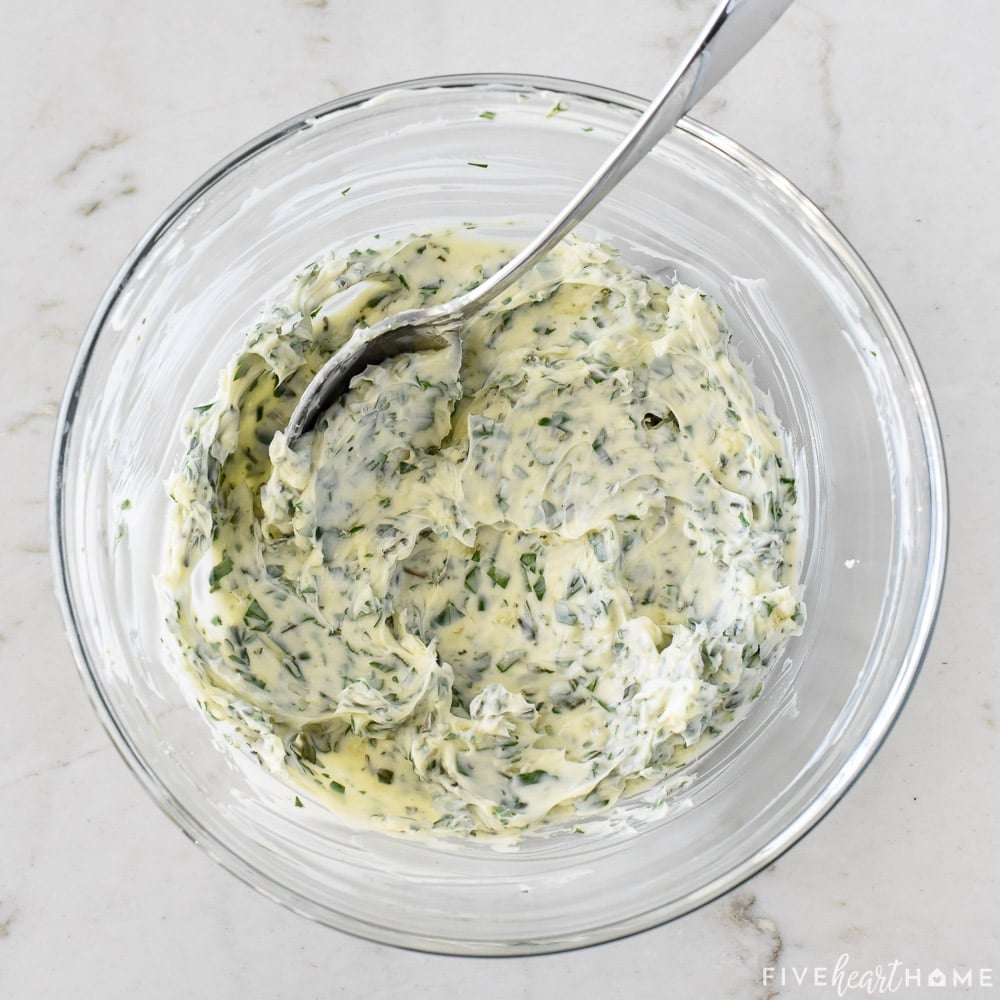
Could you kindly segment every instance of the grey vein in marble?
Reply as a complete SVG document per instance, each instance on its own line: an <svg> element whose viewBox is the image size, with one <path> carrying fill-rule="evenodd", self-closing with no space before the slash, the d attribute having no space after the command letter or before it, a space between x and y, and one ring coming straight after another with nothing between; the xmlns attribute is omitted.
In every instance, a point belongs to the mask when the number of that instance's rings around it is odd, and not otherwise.
<svg viewBox="0 0 1000 1000"><path fill-rule="evenodd" d="M115 129L107 139L88 143L74 158L70 163L56 174L55 178L56 182L64 182L73 177L87 161L96 155L114 150L129 140L130 136L125 132Z"/></svg>

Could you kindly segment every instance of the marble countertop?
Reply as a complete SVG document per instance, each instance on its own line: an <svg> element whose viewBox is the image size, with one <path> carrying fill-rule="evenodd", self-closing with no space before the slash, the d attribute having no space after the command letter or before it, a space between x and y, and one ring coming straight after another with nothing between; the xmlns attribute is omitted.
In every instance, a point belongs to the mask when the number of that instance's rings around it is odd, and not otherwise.
<svg viewBox="0 0 1000 1000"><path fill-rule="evenodd" d="M0 223L4 366L0 410L3 521L10 535L0 578L0 673L5 711L0 729L0 997L12 998L432 997L787 997L839 995L832 978L838 961L859 972L897 969L896 996L1000 995L999 863L993 838L1000 821L998 749L1000 616L996 611L998 455L997 281L1000 265L998 70L993 49L1000 32L1000 4L969 0L958 6L932 1L799 0L773 32L700 107L697 115L772 163L822 206L867 260L902 315L929 378L942 425L951 478L952 527L949 577L936 632L915 690L890 738L858 783L810 835L752 881L688 917L625 941L552 957L505 960L453 959L398 951L315 926L251 891L190 843L154 805L112 748L79 683L54 597L48 541L47 469L59 397L89 316L122 259L161 209L213 162L264 128L311 105L369 86L440 72L508 70L581 78L642 94L654 93L709 4L703 0L508 1L486 5L435 0L348 5L341 0L182 0L158 4L8 0L0 41ZM946 990L928 983L937 968L949 978ZM868 995L862 980L844 995Z"/></svg>

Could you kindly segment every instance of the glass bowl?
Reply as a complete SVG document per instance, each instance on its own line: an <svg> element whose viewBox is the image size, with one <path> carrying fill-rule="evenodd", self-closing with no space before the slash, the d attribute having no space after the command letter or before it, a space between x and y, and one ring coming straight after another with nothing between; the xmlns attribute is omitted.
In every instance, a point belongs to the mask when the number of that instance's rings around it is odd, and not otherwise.
<svg viewBox="0 0 1000 1000"><path fill-rule="evenodd" d="M772 667L762 694L723 738L684 767L671 787L620 805L607 821L502 843L451 839L411 839L357 828L309 800L296 808L292 788L225 743L189 699L163 628L154 580L163 556L167 479L181 451L180 424L190 408L212 397L219 373L281 281L321 253L469 220L528 237L567 200L634 122L645 102L607 89L555 79L487 75L428 79L363 93L315 109L260 136L210 171L159 218L113 280L85 336L62 407L53 465L53 552L67 628L87 688L115 744L156 801L196 842L247 883L309 917L370 939L424 950L486 955L539 953L609 940L675 918L725 892L775 859L824 815L870 760L905 702L931 633L943 579L946 543L946 482L939 434L925 381L897 317L865 265L819 210L782 177L732 141L689 119L661 143L579 229L584 236L609 241L647 273L700 286L724 305L738 352L772 401L793 445L805 519L802 575L809 615L804 633Z"/></svg>

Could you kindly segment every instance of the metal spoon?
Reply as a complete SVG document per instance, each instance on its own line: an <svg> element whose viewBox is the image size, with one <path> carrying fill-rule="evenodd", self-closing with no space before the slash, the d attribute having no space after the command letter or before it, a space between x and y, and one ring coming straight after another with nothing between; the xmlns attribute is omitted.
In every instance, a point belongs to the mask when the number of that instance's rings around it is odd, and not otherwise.
<svg viewBox="0 0 1000 1000"><path fill-rule="evenodd" d="M369 366L404 352L444 348L449 342L444 332L466 319L514 282L565 236L624 178L657 142L758 42L790 4L792 0L721 0L677 70L632 129L561 213L526 247L507 264L475 288L447 302L426 308L403 311L370 327L357 328L347 342L318 371L298 402L284 434L290 446L314 427L321 414L343 393L354 377Z"/></svg>

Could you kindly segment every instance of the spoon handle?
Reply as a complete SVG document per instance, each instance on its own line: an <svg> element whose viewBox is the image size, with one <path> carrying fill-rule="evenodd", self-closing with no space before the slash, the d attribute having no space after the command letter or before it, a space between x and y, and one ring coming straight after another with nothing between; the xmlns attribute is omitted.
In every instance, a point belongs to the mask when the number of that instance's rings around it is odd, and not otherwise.
<svg viewBox="0 0 1000 1000"><path fill-rule="evenodd" d="M790 4L792 0L722 0L674 74L627 135L570 202L533 241L501 269L475 288L442 307L451 319L465 318L497 295L529 269L591 212L594 208L708 91L712 89L773 25Z"/></svg>

